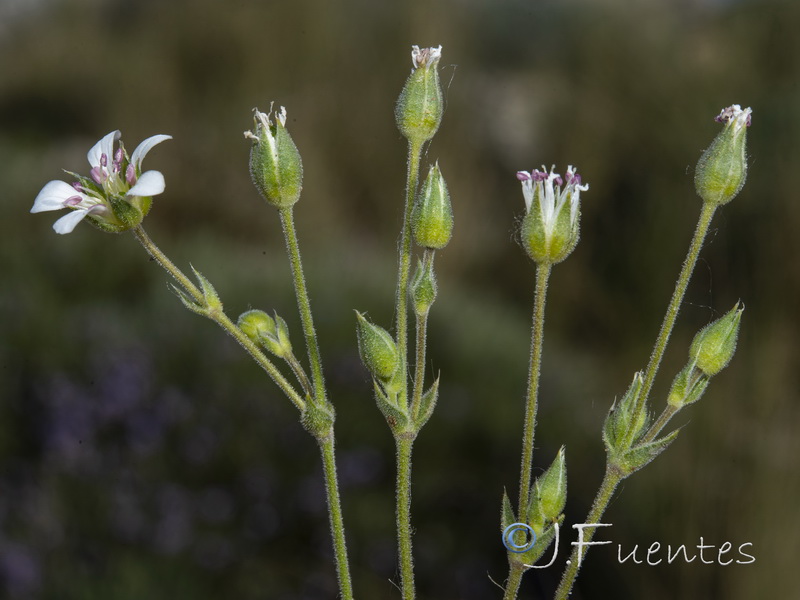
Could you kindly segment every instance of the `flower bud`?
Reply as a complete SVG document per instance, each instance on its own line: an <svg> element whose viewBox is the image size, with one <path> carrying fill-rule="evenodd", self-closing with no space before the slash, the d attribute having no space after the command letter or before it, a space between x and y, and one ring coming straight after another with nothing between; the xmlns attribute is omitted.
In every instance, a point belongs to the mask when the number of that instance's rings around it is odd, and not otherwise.
<svg viewBox="0 0 800 600"><path fill-rule="evenodd" d="M704 374L690 363L680 371L674 380L668 396L668 404L676 408L681 408L697 401L702 396L709 384L709 377Z"/></svg>
<svg viewBox="0 0 800 600"><path fill-rule="evenodd" d="M453 226L453 214L448 189L437 162L430 170L428 175L423 184L413 210L411 222L414 238L417 244L424 248L439 249L444 248L451 239Z"/></svg>
<svg viewBox="0 0 800 600"><path fill-rule="evenodd" d="M709 377L714 376L728 365L735 352L741 316L744 309L738 301L734 308L722 317L703 328L695 337L690 348L690 358L695 362L694 366Z"/></svg>
<svg viewBox="0 0 800 600"><path fill-rule="evenodd" d="M562 261L574 250L579 238L580 192L588 190L588 184L581 184L581 178L572 166L569 166L564 179L554 171L554 165L548 173L543 166L543 171L534 170L530 173L523 171L517 172L517 178L521 182L527 211L522 224L522 242L529 256L537 263L554 264Z"/></svg>
<svg viewBox="0 0 800 600"><path fill-rule="evenodd" d="M426 315L436 298L437 294L438 288L433 267L433 260L419 261L411 281L410 290L410 294L416 316L422 316Z"/></svg>
<svg viewBox="0 0 800 600"><path fill-rule="evenodd" d="M360 313L356 311L358 321L357 326L357 333L359 353L363 363L375 377L385 383L390 381L399 367L400 363L398 352L395 342L389 333L384 329L371 323Z"/></svg>
<svg viewBox="0 0 800 600"><path fill-rule="evenodd" d="M536 483L542 515L546 521L556 520L561 514L566 504L567 488L567 477L565 461L565 448L562 446L553 462L546 472L538 478Z"/></svg>
<svg viewBox="0 0 800 600"><path fill-rule="evenodd" d="M724 127L698 161L695 176L695 186L698 194L705 202L717 205L725 204L734 198L744 185L747 171L746 150L746 132L751 123L751 108L741 109L740 105L733 105L722 110L715 120L724 124Z"/></svg>
<svg viewBox="0 0 800 600"><path fill-rule="evenodd" d="M282 106L280 112L275 113L274 123L272 119L272 112L265 114L255 109L255 130L244 132L245 138L253 140L250 156L250 170L254 185L267 202L278 208L288 208L299 200L302 187L302 164L299 152L285 127L286 117L286 109Z"/></svg>
<svg viewBox="0 0 800 600"><path fill-rule="evenodd" d="M642 372L636 372L630 385L622 399L612 405L603 427L603 437L608 453L617 454L628 449L631 443L636 441L640 437L647 422L646 404L642 404L637 413L636 410L643 387L643 379Z"/></svg>
<svg viewBox="0 0 800 600"><path fill-rule="evenodd" d="M412 143L422 144L432 138L440 125L443 112L443 100L437 67L441 54L441 47L421 49L417 46L412 46L412 60L414 69L405 84L396 104L395 116L399 130Z"/></svg>
<svg viewBox="0 0 800 600"><path fill-rule="evenodd" d="M263 311L257 310L250 310L239 316L238 327L255 343L263 347L279 358L286 358L292 354L292 347L289 338L288 327L284 320L275 313L274 319Z"/></svg>

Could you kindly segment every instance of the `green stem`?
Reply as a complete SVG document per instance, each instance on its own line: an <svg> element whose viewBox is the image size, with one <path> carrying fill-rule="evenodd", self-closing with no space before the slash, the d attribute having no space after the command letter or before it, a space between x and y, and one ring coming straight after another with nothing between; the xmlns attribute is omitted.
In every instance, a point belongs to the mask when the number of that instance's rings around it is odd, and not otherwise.
<svg viewBox="0 0 800 600"><path fill-rule="evenodd" d="M526 568L522 563L510 561L510 568L508 580L507 579L503 600L516 600L524 573Z"/></svg>
<svg viewBox="0 0 800 600"><path fill-rule="evenodd" d="M716 205L704 202L692 241L666 313L646 371L642 389L632 414L639 414L648 398L676 320L680 307L710 224L716 209ZM633 429L628 432L628 444L632 443Z"/></svg>
<svg viewBox="0 0 800 600"><path fill-rule="evenodd" d="M313 322L310 304L304 277L298 241L293 216L293 206L280 209L280 216L291 264L297 301L302 323L307 348L316 400L320 405L326 401L326 392L322 369L321 357Z"/></svg>
<svg viewBox="0 0 800 600"><path fill-rule="evenodd" d="M311 384L302 366L294 354L292 352L284 358L292 370L306 395L313 396L313 392Z"/></svg>
<svg viewBox="0 0 800 600"><path fill-rule="evenodd" d="M411 255L411 228L410 223L418 184L420 159L422 144L409 141L407 182L404 215L399 252L398 271L398 281L396 295L396 329L398 352L401 361L400 372L404 374L399 400L403 408L407 407L408 397L408 386L407 369L408 359L407 355L408 337L407 329L408 313L407 315L408 285Z"/></svg>
<svg viewBox="0 0 800 600"><path fill-rule="evenodd" d="M548 262L537 265L535 295L533 313L532 335L529 374L523 437L523 444L521 464L518 518L524 522L527 514L532 473L532 468L539 382L540 377L545 306L548 282L552 267Z"/></svg>
<svg viewBox="0 0 800 600"><path fill-rule="evenodd" d="M666 425L669 421L680 409L670 404L668 404L664 409L659 417L642 438L636 443L640 445L648 443L654 440L655 438Z"/></svg>
<svg viewBox="0 0 800 600"><path fill-rule="evenodd" d="M337 572L341 597L345 600L353 600L353 593L345 539L343 519L341 510L336 469L334 443L334 438L332 434L318 440L323 462L329 516L336 561Z"/></svg>
<svg viewBox="0 0 800 600"><path fill-rule="evenodd" d="M155 260L189 293L193 296L196 301L203 304L205 301L202 291L171 262L155 244L147 234L141 225L132 228L132 232L148 253Z"/></svg>
<svg viewBox="0 0 800 600"><path fill-rule="evenodd" d="M596 529L593 527L584 529L583 537L584 541L583 548L580 544L574 547L558 588L553 600L566 600L571 591L583 560L590 547L585 545L593 539ZM599 523L606 509L617 486L624 478L619 470L612 465L607 463L605 474L599 490L585 522L587 524Z"/></svg>
<svg viewBox="0 0 800 600"><path fill-rule="evenodd" d="M415 373L411 406L411 412L412 418L416 419L424 389L425 360L426 354L428 311L421 315L417 315L416 322L416 346ZM424 270L429 269L434 258L435 251L431 249L425 249L422 268Z"/></svg>
<svg viewBox="0 0 800 600"><path fill-rule="evenodd" d="M411 500L411 459L414 436L409 433L400 433L395 436L397 449L397 529L401 579L401 592L403 600L414 600L415 593L412 547L412 533L410 512Z"/></svg>
<svg viewBox="0 0 800 600"><path fill-rule="evenodd" d="M250 338L245 334L220 310L209 312L208 317L216 322L241 344L252 357L266 372L298 409L302 412L306 407L305 402L277 368ZM161 251L149 237L141 225L132 229L135 236L149 254L154 259L201 305L205 305L205 299L200 289L196 286Z"/></svg>

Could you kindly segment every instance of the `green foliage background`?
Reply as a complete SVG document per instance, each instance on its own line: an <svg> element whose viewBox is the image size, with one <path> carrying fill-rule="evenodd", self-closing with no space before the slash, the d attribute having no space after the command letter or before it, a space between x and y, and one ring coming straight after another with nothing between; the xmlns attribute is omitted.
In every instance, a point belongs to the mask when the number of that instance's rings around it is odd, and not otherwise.
<svg viewBox="0 0 800 600"><path fill-rule="evenodd" d="M27 215L37 191L64 168L85 173L85 152L100 136L119 127L129 148L156 132L175 136L147 157L146 167L162 170L168 183L146 222L153 239L183 268L192 263L216 285L232 317L249 308L277 309L301 343L277 215L259 199L248 178L246 140L253 106L285 105L307 176L296 214L326 369L335 404L344 508L358 598L398 598L393 535L393 444L356 351L354 307L387 327L391 324L396 240L402 211L405 147L393 124L393 103L410 68L410 45L443 45L447 111L425 162L439 160L452 195L456 224L454 239L437 260L441 291L431 319L430 365L443 373L439 408L416 444L413 512L420 597L444 600L496 598L507 569L498 529L502 488L516 493L534 270L514 238L523 203L514 172L543 164L576 165L591 188L584 196L581 243L551 280L535 464L545 468L565 442L570 485L566 524L582 521L602 475L600 428L609 405L646 361L700 208L692 183L694 163L719 129L712 117L733 102L754 108L749 179L741 195L716 216L655 390L658 408L696 330L742 299L746 305L738 353L701 401L677 420L684 429L670 451L625 483L606 516L613 545L592 552L572 597L748 599L792 594L794 559L800 554L797 311L800 209L794 183L800 156L800 4L744 0L497 2L470 0L379 2L368 1L0 0L0 256L0 584L9 598L95 599L228 598L311 599L336 597L319 458L290 405L224 333L184 310L130 235L105 235L84 225L62 238L50 230L53 215ZM619 565L616 554L653 543L697 545L753 542L754 565ZM549 597L562 570L557 566L526 576L522 597ZM562 565L574 531L566 531L557 565Z"/></svg>

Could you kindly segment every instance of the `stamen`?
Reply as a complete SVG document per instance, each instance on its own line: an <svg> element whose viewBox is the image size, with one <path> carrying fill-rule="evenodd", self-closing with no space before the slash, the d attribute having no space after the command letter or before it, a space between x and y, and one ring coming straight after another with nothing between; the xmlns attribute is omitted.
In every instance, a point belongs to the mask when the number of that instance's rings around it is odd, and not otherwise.
<svg viewBox="0 0 800 600"><path fill-rule="evenodd" d="M72 196L68 198L63 203L65 207L72 207L76 206L80 204L82 200L82 196Z"/></svg>
<svg viewBox="0 0 800 600"><path fill-rule="evenodd" d="M528 181L532 179L532 177L530 173L525 171L520 171L516 173L516 175L517 179L521 182Z"/></svg>
<svg viewBox="0 0 800 600"><path fill-rule="evenodd" d="M136 183L137 179L134 164L129 164L126 171L126 182L132 186Z"/></svg>
<svg viewBox="0 0 800 600"><path fill-rule="evenodd" d="M101 167L94 167L90 170L90 174L92 178L97 184L102 185L107 179L107 174L105 170ZM102 157L101 162L102 164Z"/></svg>

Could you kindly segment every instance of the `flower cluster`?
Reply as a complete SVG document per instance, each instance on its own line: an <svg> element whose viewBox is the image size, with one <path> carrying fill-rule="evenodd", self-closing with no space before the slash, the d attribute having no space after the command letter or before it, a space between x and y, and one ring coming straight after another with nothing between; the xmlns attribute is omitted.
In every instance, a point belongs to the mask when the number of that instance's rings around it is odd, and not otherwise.
<svg viewBox="0 0 800 600"><path fill-rule="evenodd" d="M78 180L71 184L58 180L48 182L37 196L30 212L34 213L68 208L70 212L56 221L53 227L58 234L70 233L80 221L88 217L89 222L103 230L111 232L122 232L138 225L149 210L153 197L163 192L165 188L164 176L159 172L154 170L142 172L141 163L146 154L156 145L172 137L168 135L155 135L144 140L129 156L121 141L115 151L114 144L120 137L120 131L116 130L106 135L90 149L86 157L92 168L88 177L68 172Z"/></svg>

